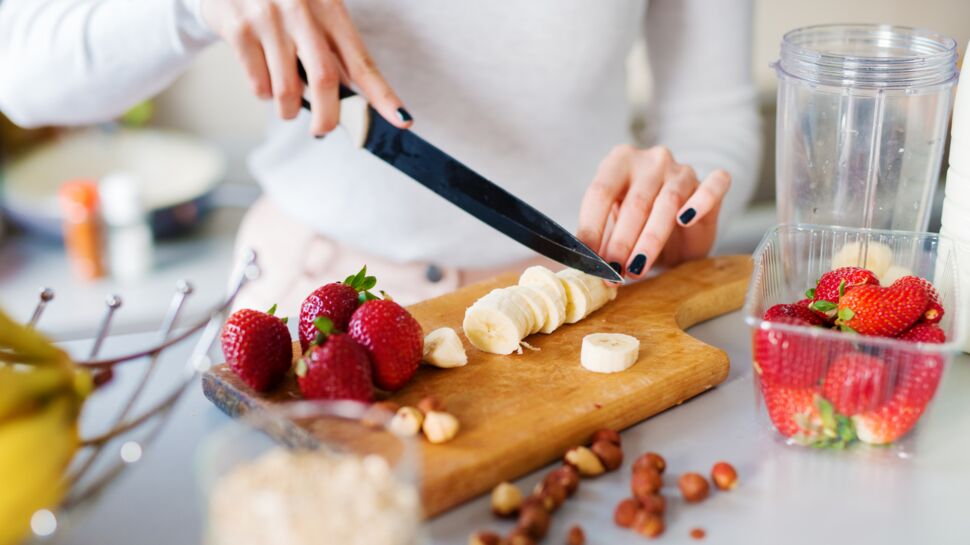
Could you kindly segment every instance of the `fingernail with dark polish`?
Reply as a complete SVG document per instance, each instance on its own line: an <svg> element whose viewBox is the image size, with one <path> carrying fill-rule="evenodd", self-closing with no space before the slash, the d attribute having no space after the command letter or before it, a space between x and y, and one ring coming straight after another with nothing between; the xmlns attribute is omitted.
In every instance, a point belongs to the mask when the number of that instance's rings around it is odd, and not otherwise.
<svg viewBox="0 0 970 545"><path fill-rule="evenodd" d="M696 210L693 208L689 208L683 212L679 217L680 222L684 225L688 224L696 215Z"/></svg>
<svg viewBox="0 0 970 545"><path fill-rule="evenodd" d="M609 262L609 266L619 274L622 274L622 267L620 263L616 262Z"/></svg>
<svg viewBox="0 0 970 545"><path fill-rule="evenodd" d="M628 273L635 275L639 275L643 270L646 263L646 256L643 254L637 254L631 262L628 267Z"/></svg>
<svg viewBox="0 0 970 545"><path fill-rule="evenodd" d="M413 118L409 112L403 107L399 107L396 111L399 118L402 122L409 122L413 120Z"/></svg>

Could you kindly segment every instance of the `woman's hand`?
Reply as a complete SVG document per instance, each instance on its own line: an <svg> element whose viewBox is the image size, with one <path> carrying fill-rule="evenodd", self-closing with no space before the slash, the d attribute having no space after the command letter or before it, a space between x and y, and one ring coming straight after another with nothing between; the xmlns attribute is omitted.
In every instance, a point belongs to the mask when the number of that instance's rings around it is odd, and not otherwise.
<svg viewBox="0 0 970 545"><path fill-rule="evenodd" d="M716 169L700 184L692 167L677 163L667 148L657 147L643 150L628 146L618 146L602 161L581 205L578 235L581 240L629 278L638 278L656 264L671 266L681 262L706 256L713 246L721 203L732 182L729 173Z"/></svg>
<svg viewBox="0 0 970 545"><path fill-rule="evenodd" d="M402 129L411 125L411 116L376 67L341 0L202 0L201 9L202 18L219 36L234 48L249 77L255 94L262 99L274 98L280 116L285 119L295 118L300 111L304 87L297 70L297 58L301 61L306 71L312 112L310 131L317 136L332 131L339 121L338 85L341 81L354 84L385 119Z"/></svg>

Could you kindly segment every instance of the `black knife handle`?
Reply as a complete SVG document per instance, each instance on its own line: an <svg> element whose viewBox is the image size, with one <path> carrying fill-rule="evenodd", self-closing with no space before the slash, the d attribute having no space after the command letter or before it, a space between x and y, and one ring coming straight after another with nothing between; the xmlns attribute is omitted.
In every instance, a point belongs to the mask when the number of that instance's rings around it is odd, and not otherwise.
<svg viewBox="0 0 970 545"><path fill-rule="evenodd" d="M338 90L339 101L357 94L355 92L341 83ZM301 61L298 58L297 63L297 68L299 76L305 85L308 83L307 75ZM308 100L301 98L302 107L308 110L311 110L311 106Z"/></svg>

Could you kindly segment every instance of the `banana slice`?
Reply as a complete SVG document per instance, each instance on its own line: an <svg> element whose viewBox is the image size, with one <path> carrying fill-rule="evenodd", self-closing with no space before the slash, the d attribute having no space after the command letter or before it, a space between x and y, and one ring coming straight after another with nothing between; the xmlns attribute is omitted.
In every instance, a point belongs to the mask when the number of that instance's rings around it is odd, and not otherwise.
<svg viewBox="0 0 970 545"><path fill-rule="evenodd" d="M443 368L452 368L466 365L468 360L462 342L454 328L444 327L432 331L425 336L424 343L424 354L423 361L436 367Z"/></svg>
<svg viewBox="0 0 970 545"><path fill-rule="evenodd" d="M566 312L565 314L566 305L565 298L560 298L557 293L544 284L533 284L526 286L521 286L527 291L531 290L535 297L539 298L544 306L546 319L539 331L546 334L553 332L565 322ZM557 284L562 285L557 278Z"/></svg>
<svg viewBox="0 0 970 545"><path fill-rule="evenodd" d="M531 329L530 318L506 289L495 289L468 308L463 321L463 331L473 346L483 351L498 354L509 354L519 349L519 343Z"/></svg>
<svg viewBox="0 0 970 545"><path fill-rule="evenodd" d="M595 276L587 274L575 269L565 269L559 273L560 275L572 277L582 282L587 288L591 295L590 302L590 306L587 315L602 307L607 303L615 298L617 291L615 287L608 286L606 282Z"/></svg>
<svg viewBox="0 0 970 545"><path fill-rule="evenodd" d="M548 319L548 313L547 306L544 300L537 290L528 286L514 286L513 289L520 294L525 299L534 318L534 324L530 334L536 333L543 329Z"/></svg>
<svg viewBox="0 0 970 545"><path fill-rule="evenodd" d="M613 373L623 371L634 365L639 357L639 339L628 335L613 333L594 333L583 337L581 352L581 365L590 371L602 373Z"/></svg>
<svg viewBox="0 0 970 545"><path fill-rule="evenodd" d="M566 323L575 323L581 320L589 313L591 306L591 294L583 281L570 274L562 274L569 270L561 271L557 274L566 293Z"/></svg>
<svg viewBox="0 0 970 545"><path fill-rule="evenodd" d="M529 301L526 295L521 292L519 286L511 286L504 289L511 303L519 308L526 321L524 331L523 338L538 330L537 323L542 317L535 314Z"/></svg>
<svg viewBox="0 0 970 545"><path fill-rule="evenodd" d="M551 289L554 294L565 303L566 299L566 292L561 282L554 272L543 266L533 266L526 269L519 278L519 285L530 286L543 285Z"/></svg>

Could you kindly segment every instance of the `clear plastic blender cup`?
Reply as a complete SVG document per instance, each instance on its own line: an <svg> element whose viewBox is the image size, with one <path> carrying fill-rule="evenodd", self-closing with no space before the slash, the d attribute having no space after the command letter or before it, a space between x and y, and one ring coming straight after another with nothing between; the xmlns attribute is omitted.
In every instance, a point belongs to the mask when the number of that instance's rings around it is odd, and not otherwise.
<svg viewBox="0 0 970 545"><path fill-rule="evenodd" d="M905 27L849 24L812 26L787 32L782 40L780 60L774 65L779 79L777 104L776 187L779 218L782 222L915 231L927 230L933 197L936 190L957 73L955 41L937 33Z"/></svg>

